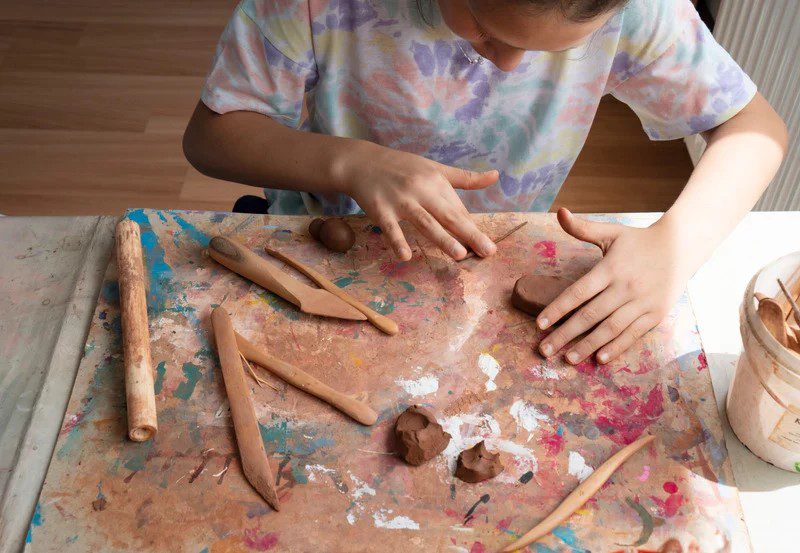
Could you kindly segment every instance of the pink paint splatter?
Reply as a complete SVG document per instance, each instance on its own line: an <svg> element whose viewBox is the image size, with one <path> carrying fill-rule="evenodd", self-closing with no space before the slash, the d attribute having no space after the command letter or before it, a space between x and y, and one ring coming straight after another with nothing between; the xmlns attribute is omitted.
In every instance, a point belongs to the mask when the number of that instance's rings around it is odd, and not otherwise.
<svg viewBox="0 0 800 553"><path fill-rule="evenodd" d="M538 255L543 259L543 263L550 266L554 266L557 264L556 259L556 245L554 241L546 240L535 243L534 248L538 250Z"/></svg>
<svg viewBox="0 0 800 553"><path fill-rule="evenodd" d="M407 274L415 265L406 262L386 261L381 264L379 268L380 272L385 276L397 277L401 277Z"/></svg>
<svg viewBox="0 0 800 553"><path fill-rule="evenodd" d="M663 487L664 491L670 494L674 494L678 491L678 487L676 483L671 481L668 481L663 484Z"/></svg>
<svg viewBox="0 0 800 553"><path fill-rule="evenodd" d="M642 473L638 478L639 481L644 482L649 478L650 472L650 467L649 465L645 465L644 464Z"/></svg>
<svg viewBox="0 0 800 553"><path fill-rule="evenodd" d="M702 352L698 355L697 359L699 364L698 368L698 372L708 368L708 365L706 356L704 352Z"/></svg>
<svg viewBox="0 0 800 553"><path fill-rule="evenodd" d="M683 495L676 493L668 496L667 500L662 500L654 496L650 496L651 500L656 504L662 517L667 518L675 516L678 512L678 511L685 501L685 499Z"/></svg>
<svg viewBox="0 0 800 553"><path fill-rule="evenodd" d="M268 551L278 544L278 535L272 532L263 534L259 534L258 529L245 529L244 543L250 548L259 551Z"/></svg>
<svg viewBox="0 0 800 553"><path fill-rule="evenodd" d="M470 553L485 553L486 551L485 546L480 542L475 542L472 546L470 550Z"/></svg>
<svg viewBox="0 0 800 553"><path fill-rule="evenodd" d="M77 414L71 415L65 422L59 434L66 434L73 430L77 426L81 423L85 415L85 411Z"/></svg>
<svg viewBox="0 0 800 553"><path fill-rule="evenodd" d="M632 442L640 436L643 430L663 413L663 395L661 385L656 385L648 394L644 401L635 396L631 397L627 400L617 403L606 401L602 402L603 411L595 419L596 426L613 441L621 445L626 445ZM587 401L580 402L589 413L592 409L592 404Z"/></svg>
<svg viewBox="0 0 800 553"><path fill-rule="evenodd" d="M539 441L545 448L547 455L554 456L562 451L564 443L564 438L556 432L544 432L540 438Z"/></svg>
<svg viewBox="0 0 800 553"><path fill-rule="evenodd" d="M501 531L507 531L510 526L512 519L513 521L513 516L509 516L509 517L502 519L497 523L496 528Z"/></svg>

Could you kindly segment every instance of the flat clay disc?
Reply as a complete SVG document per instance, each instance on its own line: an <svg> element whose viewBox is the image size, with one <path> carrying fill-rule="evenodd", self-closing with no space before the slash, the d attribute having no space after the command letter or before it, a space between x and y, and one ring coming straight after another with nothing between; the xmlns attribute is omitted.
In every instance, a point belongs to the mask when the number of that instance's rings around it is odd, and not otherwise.
<svg viewBox="0 0 800 553"><path fill-rule="evenodd" d="M573 282L560 277L541 275L525 275L516 281L512 294L512 305L516 308L535 317Z"/></svg>

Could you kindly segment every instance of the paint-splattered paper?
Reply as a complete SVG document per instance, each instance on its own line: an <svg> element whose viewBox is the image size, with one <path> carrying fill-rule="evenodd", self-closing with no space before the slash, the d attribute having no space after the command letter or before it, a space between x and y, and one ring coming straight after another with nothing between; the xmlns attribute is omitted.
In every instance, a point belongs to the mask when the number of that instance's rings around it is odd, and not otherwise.
<svg viewBox="0 0 800 553"><path fill-rule="evenodd" d="M330 254L306 235L308 219L138 210L127 215L141 225L149 284L148 297L159 424L157 439L141 444L127 441L118 298L113 261L108 270L68 409L28 538L28 551L406 551L493 552L531 528L599 464L646 431L657 434L656 442L631 458L593 499L530 551L571 551L658 550L670 537L680 541L685 551L749 551L709 376L689 304L682 299L668 319L621 359L601 367L589 361L576 367L540 358L533 348L541 337L529 317L511 308L509 300L513 283L524 271L578 278L599 259L598 249L567 237L547 215L497 215L481 218L481 225L493 236L526 219L530 223L503 242L494 258L453 263L411 235L415 260L404 264L393 261L377 230L364 219L352 219L358 246L346 255ZM207 318L213 306L224 302L239 332L274 355L300 367L338 389L365 398L381 415L375 427L363 427L325 404L261 372L274 387L261 387L247 378L283 507L274 513L246 482L240 469L229 410ZM229 234L261 253L266 242L317 268L343 288L400 323L400 334L390 338L368 324L306 316L284 301L219 266L202 252L212 234ZM392 429L396 415L414 402L432 407L453 439L443 454L421 467L406 466L395 456ZM501 452L506 471L491 481L468 485L452 477L456 454L484 438L489 449Z"/></svg>

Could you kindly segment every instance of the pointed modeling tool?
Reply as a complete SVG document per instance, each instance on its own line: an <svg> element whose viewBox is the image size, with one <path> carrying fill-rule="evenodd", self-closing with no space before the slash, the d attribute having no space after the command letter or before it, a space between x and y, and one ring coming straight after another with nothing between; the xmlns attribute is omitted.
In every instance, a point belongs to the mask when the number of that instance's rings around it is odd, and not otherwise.
<svg viewBox="0 0 800 553"><path fill-rule="evenodd" d="M300 308L305 313L350 320L367 320L365 315L335 295L326 290L312 287L292 277L236 241L222 236L216 236L210 240L208 251L210 256L225 267L276 294Z"/></svg>
<svg viewBox="0 0 800 553"><path fill-rule="evenodd" d="M279 510L279 500L275 489L273 476L261 436L255 411L245 381L244 372L237 345L235 332L230 317L223 307L218 307L213 310L211 317L214 334L235 431L236 440L240 455L243 472L248 481L275 511Z"/></svg>

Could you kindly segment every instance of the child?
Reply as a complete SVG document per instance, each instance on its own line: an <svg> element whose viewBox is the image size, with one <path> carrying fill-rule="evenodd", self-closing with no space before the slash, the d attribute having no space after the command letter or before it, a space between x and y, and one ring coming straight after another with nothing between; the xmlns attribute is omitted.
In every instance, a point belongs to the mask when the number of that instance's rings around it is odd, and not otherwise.
<svg viewBox="0 0 800 553"><path fill-rule="evenodd" d="M788 143L785 125L730 56L714 40L688 0L245 0L240 4L222 36L210 74L184 138L186 156L202 173L265 188L271 213L350 214L362 209L378 226L399 259L408 260L412 254L398 222L407 221L455 260L466 256L465 243L483 257L495 253L494 243L475 226L468 212L548 210L583 145L602 96L609 93L633 108L652 140L668 140L702 132L709 144L678 200L655 225L642 229L580 220L562 208L557 216L565 232L601 247L604 258L541 313L536 322L543 330L577 307L581 308L540 343L540 352L549 357L579 335L592 330L566 352L566 361L576 364L596 352L600 364L612 360L662 320L681 293L690 277L757 200L779 167ZM309 114L303 121L304 100Z"/></svg>

